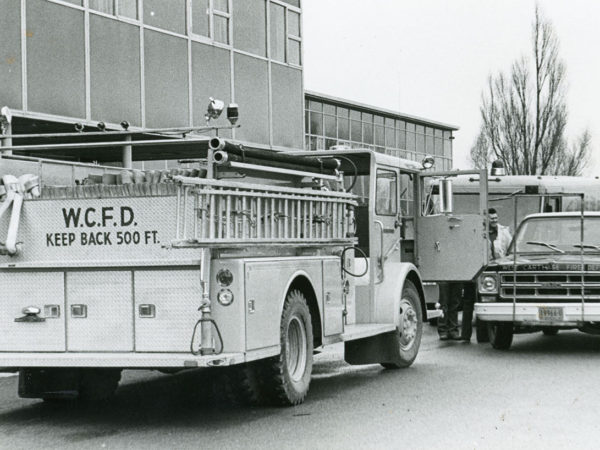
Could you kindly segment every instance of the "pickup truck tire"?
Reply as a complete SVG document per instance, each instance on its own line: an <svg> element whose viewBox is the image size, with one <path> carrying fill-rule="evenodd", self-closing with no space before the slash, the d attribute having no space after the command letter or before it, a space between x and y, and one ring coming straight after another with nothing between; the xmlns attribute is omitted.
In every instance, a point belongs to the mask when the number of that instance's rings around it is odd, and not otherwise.
<svg viewBox="0 0 600 450"><path fill-rule="evenodd" d="M305 295L299 290L294 289L287 294L282 313L280 327L281 354L265 361L260 370L264 384L264 391L271 403L284 406L289 406L301 404L308 393L313 363L313 334L310 314Z"/></svg>
<svg viewBox="0 0 600 450"><path fill-rule="evenodd" d="M512 344L513 336L513 324L510 322L488 322L488 330L489 340L493 348L500 350L508 350Z"/></svg>
<svg viewBox="0 0 600 450"><path fill-rule="evenodd" d="M400 318L398 326L397 343L393 362L380 363L385 369L396 369L409 367L414 361L417 355L420 345L423 329L422 311L419 294L415 286L410 280L406 280L404 285L400 302Z"/></svg>

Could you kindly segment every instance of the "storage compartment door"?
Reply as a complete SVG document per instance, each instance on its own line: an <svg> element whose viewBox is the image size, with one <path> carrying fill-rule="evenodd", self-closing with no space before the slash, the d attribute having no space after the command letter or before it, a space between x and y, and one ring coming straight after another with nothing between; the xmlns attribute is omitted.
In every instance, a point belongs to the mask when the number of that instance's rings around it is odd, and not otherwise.
<svg viewBox="0 0 600 450"><path fill-rule="evenodd" d="M64 278L64 272L48 272L44 273L22 272L5 272L0 274L0 351L65 351ZM29 306L38 307L41 311L40 317L46 320L39 322L16 322L14 320L23 316L22 309Z"/></svg>
<svg viewBox="0 0 600 450"><path fill-rule="evenodd" d="M135 296L135 328L136 352L189 352L194 325L201 315L198 311L201 301L200 272L199 268L190 270L185 269L167 270L142 270L134 272ZM200 338L199 326L196 337L198 343Z"/></svg>
<svg viewBox="0 0 600 450"><path fill-rule="evenodd" d="M132 271L84 271L86 272L67 272L67 351L133 351L133 316Z"/></svg>
<svg viewBox="0 0 600 450"><path fill-rule="evenodd" d="M339 259L334 260L323 260L323 288L324 310L325 314L324 321L324 335L328 336L343 333L343 314L344 308L342 292L342 287L340 275L341 271L341 264Z"/></svg>

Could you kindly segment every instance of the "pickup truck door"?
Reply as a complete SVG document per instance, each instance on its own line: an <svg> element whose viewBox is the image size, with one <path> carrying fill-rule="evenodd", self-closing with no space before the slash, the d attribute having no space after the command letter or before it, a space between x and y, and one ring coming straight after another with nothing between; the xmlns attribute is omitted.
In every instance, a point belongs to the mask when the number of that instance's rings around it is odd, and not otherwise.
<svg viewBox="0 0 600 450"><path fill-rule="evenodd" d="M419 202L420 208L417 215L416 240L417 263L424 281L470 281L488 261L488 242L486 237L487 185L487 176L485 171L450 171L448 172L425 172L420 174ZM458 175L470 175L479 175L479 180L486 180L480 185L478 213L456 214L440 211L440 180L449 180ZM450 194L446 199L451 199Z"/></svg>

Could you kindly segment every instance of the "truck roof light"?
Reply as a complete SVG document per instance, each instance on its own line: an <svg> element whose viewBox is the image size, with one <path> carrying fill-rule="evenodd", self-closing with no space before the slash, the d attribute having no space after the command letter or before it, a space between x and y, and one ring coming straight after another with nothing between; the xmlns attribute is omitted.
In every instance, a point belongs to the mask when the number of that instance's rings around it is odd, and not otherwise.
<svg viewBox="0 0 600 450"><path fill-rule="evenodd" d="M239 118L239 109L238 105L234 103L230 103L227 108L227 117L231 125L235 125L237 122Z"/></svg>
<svg viewBox="0 0 600 450"><path fill-rule="evenodd" d="M224 108L224 102L220 100L214 99L213 97L209 97L209 102L205 116L207 123L212 119L218 119L220 116Z"/></svg>
<svg viewBox="0 0 600 450"><path fill-rule="evenodd" d="M500 160L496 160L492 162L491 173L492 176L504 176L506 175L506 171L503 162Z"/></svg>
<svg viewBox="0 0 600 450"><path fill-rule="evenodd" d="M435 161L434 157L430 155L426 155L421 162L422 165L424 169L429 169L433 167L435 163Z"/></svg>

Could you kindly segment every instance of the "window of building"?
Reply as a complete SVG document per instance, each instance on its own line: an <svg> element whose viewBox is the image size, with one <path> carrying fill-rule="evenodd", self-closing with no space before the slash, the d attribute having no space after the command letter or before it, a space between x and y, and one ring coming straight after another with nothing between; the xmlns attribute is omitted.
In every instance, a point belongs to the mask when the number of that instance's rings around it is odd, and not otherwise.
<svg viewBox="0 0 600 450"><path fill-rule="evenodd" d="M195 34L207 37L210 37L210 9L209 0L193 0L192 5L191 17L192 25L192 33Z"/></svg>
<svg viewBox="0 0 600 450"><path fill-rule="evenodd" d="M229 44L229 30L230 18L228 0L213 0L213 39L217 42L225 44Z"/></svg>
<svg viewBox="0 0 600 450"><path fill-rule="evenodd" d="M310 112L310 134L317 135L323 135L323 126L322 122L323 116L321 113L314 112Z"/></svg>
<svg viewBox="0 0 600 450"><path fill-rule="evenodd" d="M339 117L338 115L337 124L338 138L342 140L349 140L350 138L350 133L349 120L346 114L346 117Z"/></svg>
<svg viewBox="0 0 600 450"><path fill-rule="evenodd" d="M324 114L324 133L326 137L335 138L337 137L337 130L336 117L328 114Z"/></svg>
<svg viewBox="0 0 600 450"><path fill-rule="evenodd" d="M192 34L209 38L216 42L224 44L230 44L230 27L231 15L229 5L229 0L192 0L191 11L191 30Z"/></svg>
<svg viewBox="0 0 600 450"><path fill-rule="evenodd" d="M270 3L270 56L273 60L287 63L299 66L302 64L301 57L301 26L300 13L280 4Z"/></svg>
<svg viewBox="0 0 600 450"><path fill-rule="evenodd" d="M270 55L271 59L282 62L285 62L285 47L286 43L285 20L285 7L272 3L270 5Z"/></svg>
<svg viewBox="0 0 600 450"><path fill-rule="evenodd" d="M103 13L125 17L138 20L138 0L89 0L89 5L90 9ZM81 5L81 2L77 3Z"/></svg>
<svg viewBox="0 0 600 450"><path fill-rule="evenodd" d="M288 63L300 66L302 62L301 59L301 35L300 14L294 11L288 10L288 22L287 20L288 28Z"/></svg>

